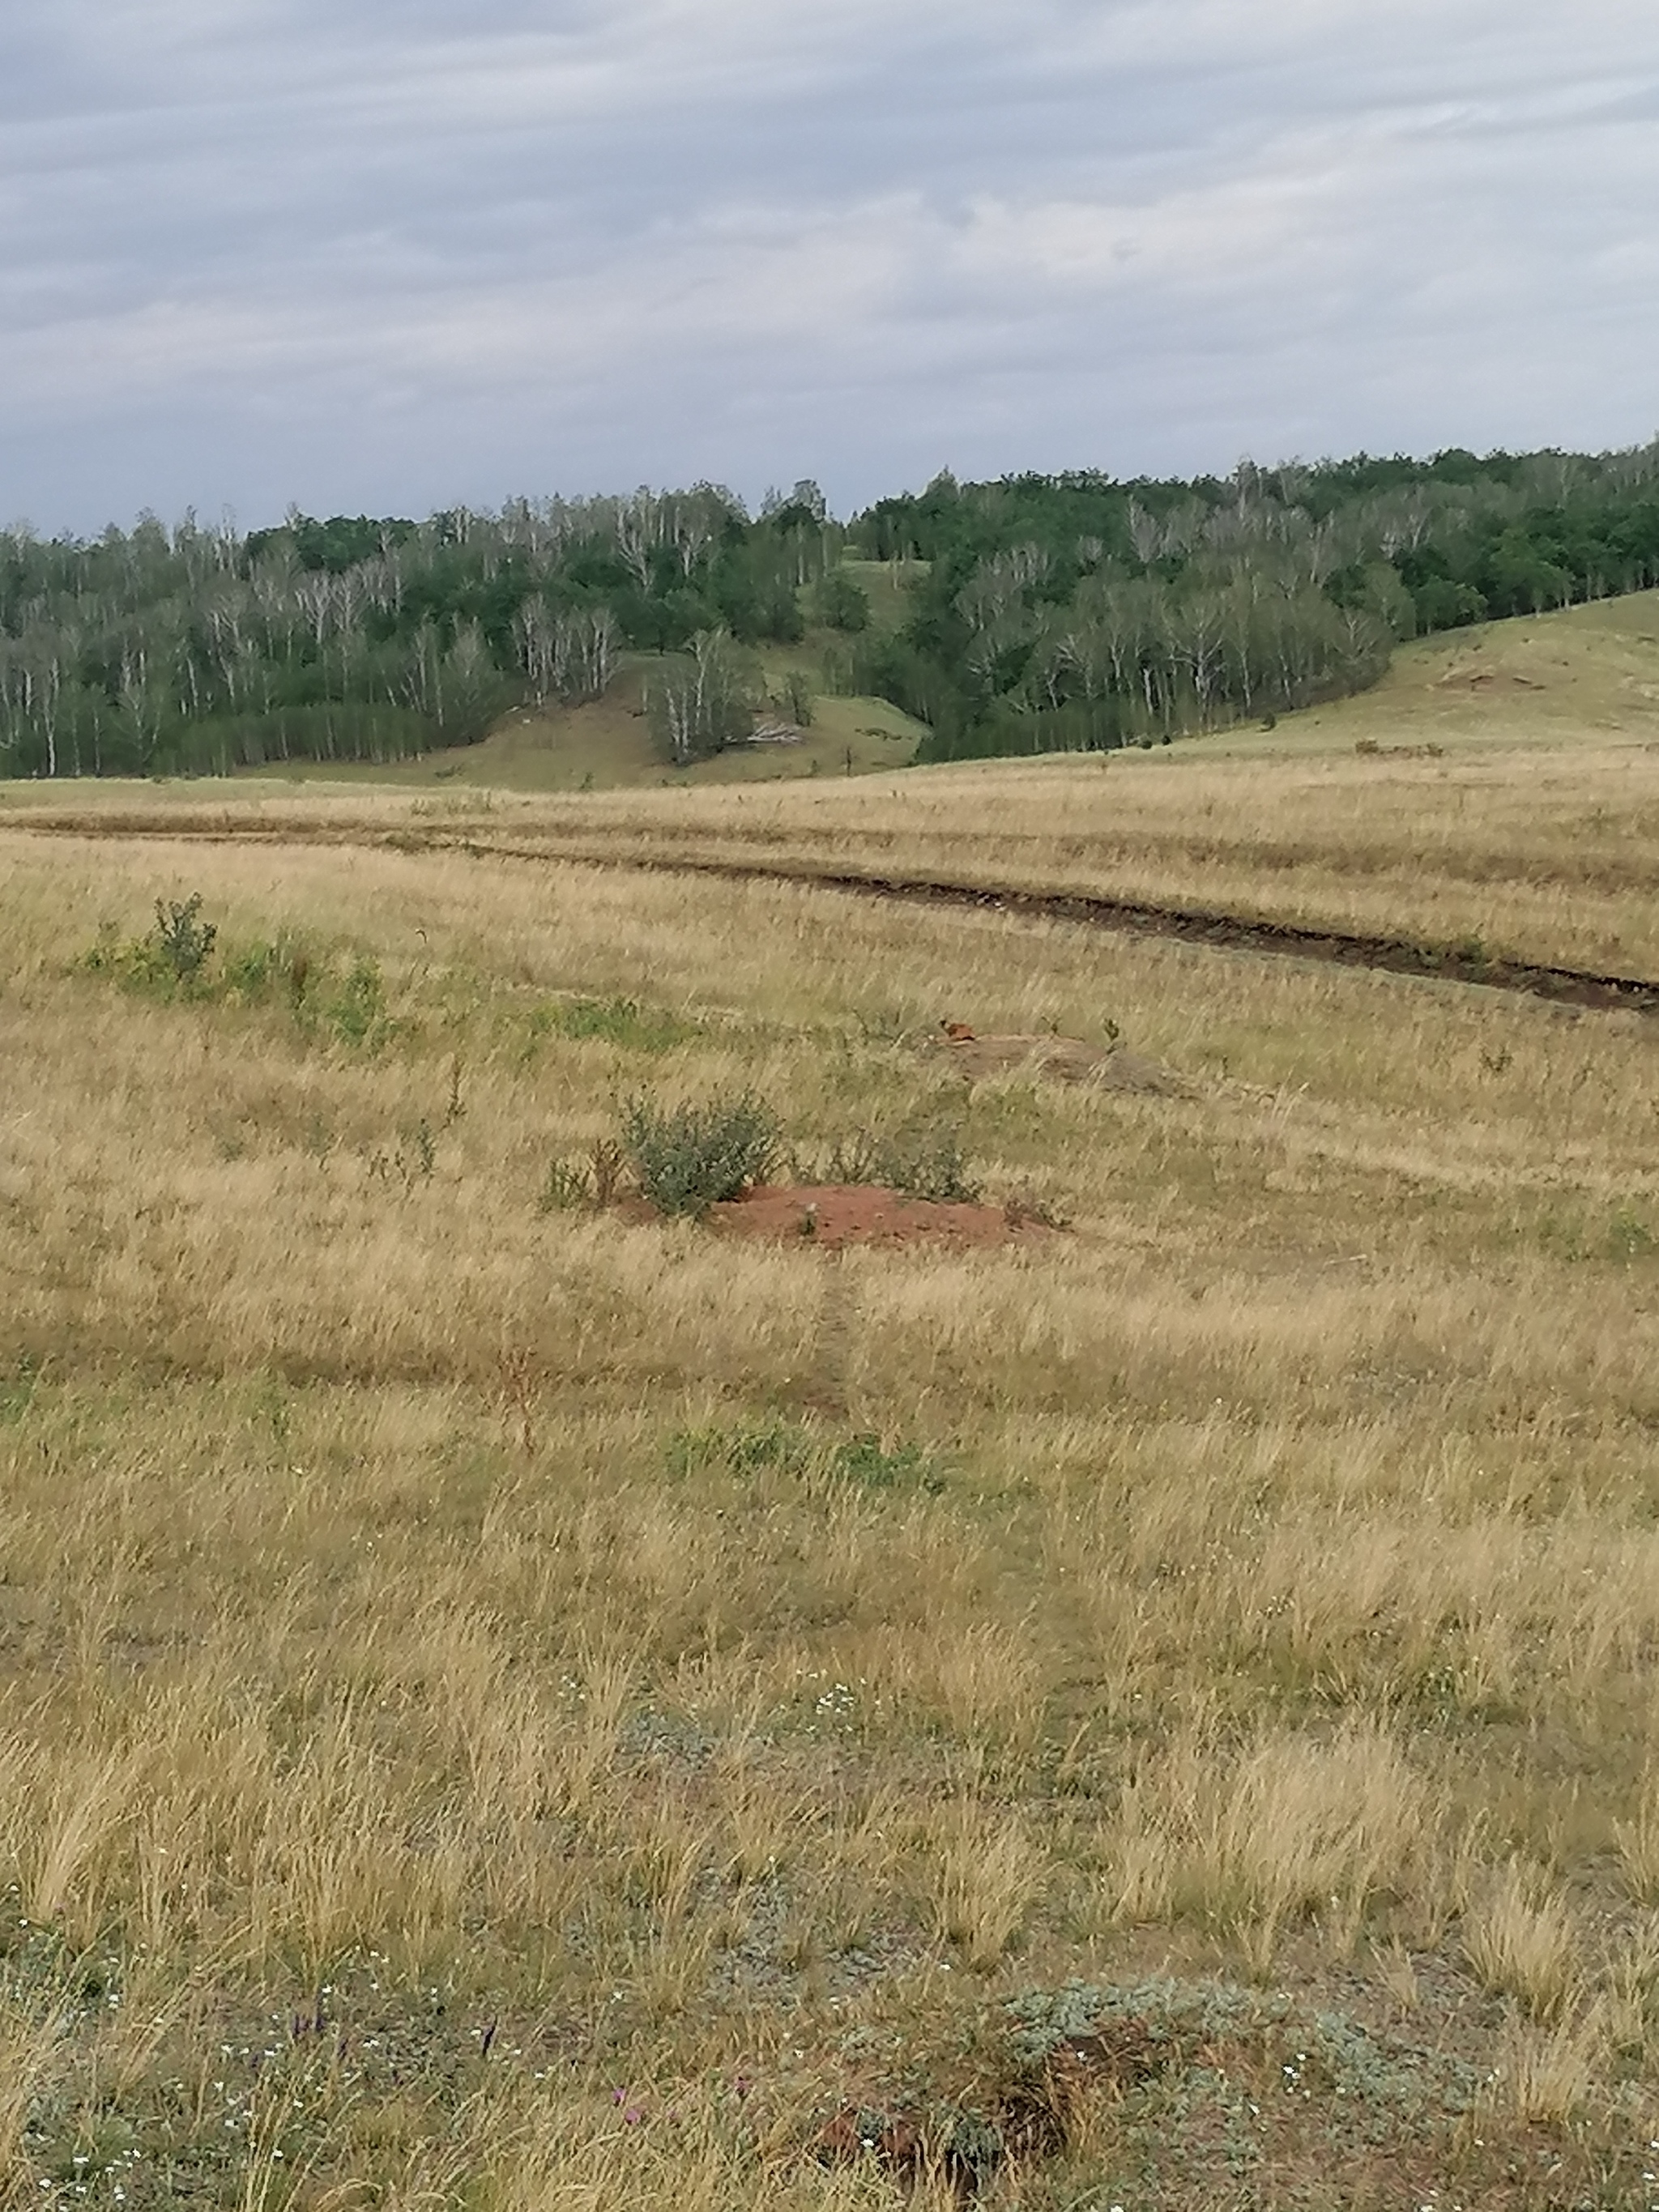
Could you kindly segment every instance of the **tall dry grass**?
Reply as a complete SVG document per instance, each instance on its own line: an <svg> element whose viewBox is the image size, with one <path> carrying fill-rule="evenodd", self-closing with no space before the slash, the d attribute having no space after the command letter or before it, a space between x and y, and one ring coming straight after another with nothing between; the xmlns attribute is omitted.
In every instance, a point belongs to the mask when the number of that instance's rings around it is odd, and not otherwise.
<svg viewBox="0 0 1659 2212"><path fill-rule="evenodd" d="M1655 2062L1630 1916L1650 1898L1659 1565L1653 1531L1651 1311L1659 1194L1651 1035L1639 1024L1437 988L811 893L417 853L0 839L0 2031L10 2052L0 2148L44 2203L91 2163L132 2203L163 2203L181 2142L227 2203L378 2187L389 2203L854 2205L895 2201L891 2177L801 2166L795 2082L851 2094L888 2007L973 2008L1004 1991L1179 1967L1242 1971L1346 2003L1366 1975L1427 2034L1448 1986L1528 2117L1607 2112ZM541 1205L548 1164L604 1136L630 1089L685 1097L757 1085L802 1146L921 1112L957 1126L993 1198L1038 1178L1074 1227L1040 1244L957 1255L767 1247ZM386 1022L363 1041L268 995L161 1001L74 964L103 921L141 931L154 897L199 887L230 951L286 930L324 978L376 961ZM1189 1079L1184 1097L1119 1097L1001 1079L967 1092L910 1040L948 1013L993 1028L1122 1033ZM645 1042L565 1034L552 1016L573 997L627 997L666 1018ZM862 1483L837 1447L867 1436L910 1474Z"/></svg>
<svg viewBox="0 0 1659 2212"><path fill-rule="evenodd" d="M1173 751L1060 757L729 788L709 785L561 798L484 790L434 799L391 789L227 783L205 802L187 787L76 787L73 795L15 786L4 796L19 827L182 833L515 854L523 858L711 863L938 880L1037 891L1078 892L1486 951L1490 955L1659 979L1654 842L1659 835L1659 758L1644 708L1638 716L1586 725L1570 742L1457 742L1425 755L1407 720L1380 756L1304 749L1241 755L1200 742Z"/></svg>

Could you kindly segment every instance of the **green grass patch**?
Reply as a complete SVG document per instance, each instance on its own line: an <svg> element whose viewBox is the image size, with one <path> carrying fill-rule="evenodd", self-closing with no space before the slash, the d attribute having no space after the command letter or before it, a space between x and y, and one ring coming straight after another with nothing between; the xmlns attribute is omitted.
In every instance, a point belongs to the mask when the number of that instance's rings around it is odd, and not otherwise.
<svg viewBox="0 0 1659 2212"><path fill-rule="evenodd" d="M573 1042L602 1042L629 1053L661 1054L689 1041L697 1034L696 1027L668 1012L627 996L574 998L537 1009L532 1018L532 1031L539 1036L553 1036Z"/></svg>
<svg viewBox="0 0 1659 2212"><path fill-rule="evenodd" d="M946 1486L939 1464L919 1443L906 1440L888 1441L872 1431L840 1437L830 1436L805 1423L780 1419L726 1426L716 1424L677 1430L669 1438L665 1455L667 1472L679 1480L715 1470L749 1481L774 1470L872 1494L916 1490L936 1496Z"/></svg>

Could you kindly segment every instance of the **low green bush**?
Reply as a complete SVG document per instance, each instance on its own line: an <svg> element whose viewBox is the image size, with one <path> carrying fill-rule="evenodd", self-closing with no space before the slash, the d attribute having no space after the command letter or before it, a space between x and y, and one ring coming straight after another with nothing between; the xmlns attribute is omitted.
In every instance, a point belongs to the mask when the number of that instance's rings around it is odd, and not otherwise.
<svg viewBox="0 0 1659 2212"><path fill-rule="evenodd" d="M343 969L285 930L272 939L228 945L221 940L216 925L202 921L202 896L197 892L183 902L155 901L155 922L143 936L124 939L112 922L101 925L96 942L77 963L88 971L107 976L125 991L171 1002L182 998L206 1004L233 1003L247 1007L285 1002L305 1035L376 1051L395 1034L398 1026L388 1010L384 977L376 960L359 953ZM460 1111L457 1082L453 1082L449 1120Z"/></svg>
<svg viewBox="0 0 1659 2212"><path fill-rule="evenodd" d="M778 1156L781 1133L774 1111L751 1090L735 1096L677 1108L664 1108L647 1097L635 1097L623 1104L621 1126L621 1146L645 1195L660 1212L672 1215L696 1215L719 1202L736 1199L762 1180Z"/></svg>
<svg viewBox="0 0 1659 2212"><path fill-rule="evenodd" d="M886 1444L877 1433L866 1431L837 1439L801 1422L776 1418L727 1427L718 1425L677 1431L667 1441L666 1457L669 1472L677 1478L720 1468L746 1480L772 1469L799 1477L878 1492L919 1490L935 1496L945 1487L944 1476L921 1446L909 1441Z"/></svg>
<svg viewBox="0 0 1659 2212"><path fill-rule="evenodd" d="M921 1448L914 1443L899 1443L889 1447L873 1432L860 1432L838 1443L831 1455L830 1468L836 1476L857 1487L873 1492L918 1487L936 1494L945 1485Z"/></svg>
<svg viewBox="0 0 1659 2212"><path fill-rule="evenodd" d="M165 997L199 989L205 979L204 973L218 935L216 925L202 921L203 896L198 891L183 902L155 901L155 921L144 937L122 940L111 923L101 926L97 944L84 957L83 964L92 971L112 975L125 989Z"/></svg>
<svg viewBox="0 0 1659 2212"><path fill-rule="evenodd" d="M520 1056L523 1066L531 1066L549 1038L608 1043L620 1050L648 1054L664 1054L696 1035L696 1026L667 1012L631 998L582 996L545 1002L530 1010Z"/></svg>
<svg viewBox="0 0 1659 2212"><path fill-rule="evenodd" d="M374 1048L390 1032L383 978L378 963L365 955L357 957L345 975L321 998L315 1009L319 1018L343 1043Z"/></svg>
<svg viewBox="0 0 1659 2212"><path fill-rule="evenodd" d="M563 1002L552 1009L550 1025L557 1034L573 1040L593 1039L609 1042L623 1049L654 1053L668 1050L693 1033L689 1026L661 1010L648 1007L629 997L598 999L583 997Z"/></svg>
<svg viewBox="0 0 1659 2212"><path fill-rule="evenodd" d="M538 1201L538 1209L542 1213L586 1209L594 1203L592 1180L586 1164L557 1158L549 1164Z"/></svg>
<svg viewBox="0 0 1659 2212"><path fill-rule="evenodd" d="M678 1478L721 1467L741 1477L751 1476L763 1469L774 1468L798 1473L810 1466L820 1443L811 1430L797 1422L775 1419L728 1428L715 1425L676 1431L667 1441L666 1459L670 1474Z"/></svg>
<svg viewBox="0 0 1659 2212"><path fill-rule="evenodd" d="M217 938L216 926L201 921L203 896L198 891L183 902L156 900L154 935L160 957L181 984L192 981L204 966Z"/></svg>

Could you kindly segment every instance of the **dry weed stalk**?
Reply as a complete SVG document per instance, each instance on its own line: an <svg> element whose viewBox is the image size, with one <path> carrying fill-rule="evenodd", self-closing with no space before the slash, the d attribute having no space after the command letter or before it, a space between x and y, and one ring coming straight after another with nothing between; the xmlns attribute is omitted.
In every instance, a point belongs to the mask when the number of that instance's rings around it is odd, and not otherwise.
<svg viewBox="0 0 1659 2212"><path fill-rule="evenodd" d="M539 1392L533 1356L526 1347L520 1346L503 1347L500 1356L501 1394L509 1417L517 1419L519 1447L526 1459L535 1456L537 1414Z"/></svg>

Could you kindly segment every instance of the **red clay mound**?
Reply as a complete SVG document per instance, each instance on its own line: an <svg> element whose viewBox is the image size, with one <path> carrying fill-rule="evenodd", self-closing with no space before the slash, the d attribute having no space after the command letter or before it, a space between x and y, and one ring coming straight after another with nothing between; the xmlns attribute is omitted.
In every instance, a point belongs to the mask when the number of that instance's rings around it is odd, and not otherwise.
<svg viewBox="0 0 1659 2212"><path fill-rule="evenodd" d="M1050 1232L1015 1207L907 1199L890 1190L872 1186L757 1187L741 1200L714 1205L705 1217L709 1225L726 1234L795 1240L836 1250L852 1243L893 1246L922 1243L962 1249L1029 1241Z"/></svg>

